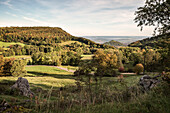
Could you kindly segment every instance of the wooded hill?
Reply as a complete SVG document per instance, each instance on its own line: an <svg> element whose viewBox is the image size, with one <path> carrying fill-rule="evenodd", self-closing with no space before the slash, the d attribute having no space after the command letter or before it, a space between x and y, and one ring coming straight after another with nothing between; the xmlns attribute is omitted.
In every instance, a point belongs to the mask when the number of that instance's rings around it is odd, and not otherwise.
<svg viewBox="0 0 170 113"><path fill-rule="evenodd" d="M106 45L115 46L126 46L122 43L114 40L112 40L108 42L103 43Z"/></svg>
<svg viewBox="0 0 170 113"><path fill-rule="evenodd" d="M111 46L107 46L102 44L98 44L88 39L87 39L80 37L76 37L71 35L62 29L58 27L1 27L0 30L0 41L7 42L19 42L30 45L35 45L40 46L38 45L52 46L56 46L56 43L60 43L73 40L74 41L78 41L86 44L92 46L90 47L101 48L115 48Z"/></svg>
<svg viewBox="0 0 170 113"><path fill-rule="evenodd" d="M128 46L135 47L146 48L144 47L153 48L161 49L164 48L168 48L168 45L170 45L170 33L167 33L167 34L155 36L150 38L148 38L134 42L128 45Z"/></svg>

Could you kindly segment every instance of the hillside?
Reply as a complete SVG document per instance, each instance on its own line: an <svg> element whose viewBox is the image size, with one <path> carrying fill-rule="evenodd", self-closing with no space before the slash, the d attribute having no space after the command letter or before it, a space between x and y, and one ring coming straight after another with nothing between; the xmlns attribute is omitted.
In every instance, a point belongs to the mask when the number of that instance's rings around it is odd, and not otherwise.
<svg viewBox="0 0 170 113"><path fill-rule="evenodd" d="M77 37L73 36L62 29L58 27L1 27L0 30L0 41L5 42L18 42L30 45L34 45L38 46L42 45L49 46L56 46L57 43L60 43L68 41L78 41L91 46L92 47L103 48L106 46L102 44L98 44L88 39L83 38L81 37ZM113 48L114 47L108 46L105 47Z"/></svg>
<svg viewBox="0 0 170 113"><path fill-rule="evenodd" d="M103 43L106 45L115 46L126 46L120 42L113 40L112 40L108 42Z"/></svg>
<svg viewBox="0 0 170 113"><path fill-rule="evenodd" d="M170 46L170 33L167 33L167 34L155 36L150 38L148 38L134 42L128 45L128 46L133 47L138 47L143 48L147 47L152 48L159 48L157 49L167 48L168 46L169 44Z"/></svg>

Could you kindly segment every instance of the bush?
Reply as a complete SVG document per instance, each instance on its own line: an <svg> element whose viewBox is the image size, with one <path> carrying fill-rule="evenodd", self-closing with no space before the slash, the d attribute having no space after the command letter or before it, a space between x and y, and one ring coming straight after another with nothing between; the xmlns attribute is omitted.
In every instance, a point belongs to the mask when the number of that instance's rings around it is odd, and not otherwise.
<svg viewBox="0 0 170 113"><path fill-rule="evenodd" d="M26 74L26 72L25 67L27 62L25 61L27 60L16 60L12 58L10 59L6 59L4 63L4 70L3 71L4 75L7 75L12 76L10 75L15 76L21 76Z"/></svg>
<svg viewBox="0 0 170 113"><path fill-rule="evenodd" d="M4 66L3 68L4 63L4 59L2 55L0 55L0 76L3 72L3 70Z"/></svg>
<svg viewBox="0 0 170 113"><path fill-rule="evenodd" d="M119 70L119 72L123 72L124 71L124 67L120 67Z"/></svg>
<svg viewBox="0 0 170 113"><path fill-rule="evenodd" d="M140 74L141 71L142 73L144 68L142 64L136 64L135 69L134 67L134 72L135 70L136 74Z"/></svg>
<svg viewBox="0 0 170 113"><path fill-rule="evenodd" d="M103 76L114 77L119 75L120 73L119 74L118 69L106 69L103 75Z"/></svg>

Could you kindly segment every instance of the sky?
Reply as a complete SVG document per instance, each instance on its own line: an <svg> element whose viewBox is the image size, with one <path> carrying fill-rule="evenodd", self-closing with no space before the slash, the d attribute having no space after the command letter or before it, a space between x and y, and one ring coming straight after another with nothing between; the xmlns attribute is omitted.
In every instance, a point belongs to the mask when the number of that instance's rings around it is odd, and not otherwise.
<svg viewBox="0 0 170 113"><path fill-rule="evenodd" d="M144 0L0 0L0 27L13 26L41 26L60 27L69 33L75 36L151 36L153 32L153 27L144 27L142 33L137 25L133 20L136 16L134 14L137 8L144 5Z"/></svg>

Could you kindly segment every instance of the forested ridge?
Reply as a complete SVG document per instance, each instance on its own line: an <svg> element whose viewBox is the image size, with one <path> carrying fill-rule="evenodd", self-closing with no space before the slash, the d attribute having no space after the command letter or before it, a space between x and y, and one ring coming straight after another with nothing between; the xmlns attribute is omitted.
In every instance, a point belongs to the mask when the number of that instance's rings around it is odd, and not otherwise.
<svg viewBox="0 0 170 113"><path fill-rule="evenodd" d="M166 33L166 34L155 36L141 40L134 42L128 45L128 46L135 47L139 47L143 48L147 47L152 48L163 49L168 48L168 45L170 45L170 33Z"/></svg>
<svg viewBox="0 0 170 113"><path fill-rule="evenodd" d="M74 41L78 41L86 44L92 46L90 47L105 48L112 48L114 47L104 45L102 44L98 44L88 39L87 39L80 37L76 37L71 35L62 29L58 27L1 27L0 30L0 41L7 42L19 42L24 43L30 45L35 45L40 46L38 45L43 45L48 46L46 45L53 46L57 46L57 43L59 43L74 40Z"/></svg>

